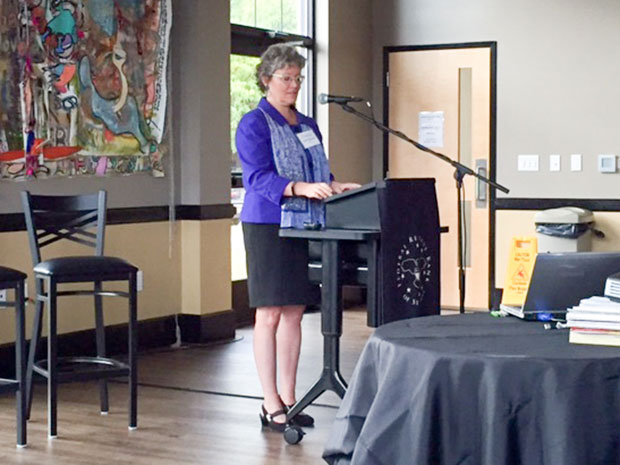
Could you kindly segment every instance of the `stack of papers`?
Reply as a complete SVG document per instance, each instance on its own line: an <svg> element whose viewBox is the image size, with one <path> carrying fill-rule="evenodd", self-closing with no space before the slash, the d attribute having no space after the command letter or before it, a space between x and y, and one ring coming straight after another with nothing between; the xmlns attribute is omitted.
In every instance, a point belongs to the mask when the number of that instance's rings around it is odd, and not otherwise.
<svg viewBox="0 0 620 465"><path fill-rule="evenodd" d="M570 329L569 341L572 343L601 345L620 346L620 302L613 301L606 297L595 296L580 300L579 305L568 309L566 316L567 320L567 325Z"/></svg>

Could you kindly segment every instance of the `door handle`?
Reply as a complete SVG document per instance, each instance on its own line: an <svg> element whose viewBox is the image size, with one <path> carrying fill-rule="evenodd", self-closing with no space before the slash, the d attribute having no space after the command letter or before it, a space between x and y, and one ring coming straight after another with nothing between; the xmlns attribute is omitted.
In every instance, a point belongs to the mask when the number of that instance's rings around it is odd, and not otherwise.
<svg viewBox="0 0 620 465"><path fill-rule="evenodd" d="M476 177L476 205L478 208L482 208L486 207L487 195L487 183ZM487 159L477 159L475 165L476 169L476 173L481 176L487 178Z"/></svg>

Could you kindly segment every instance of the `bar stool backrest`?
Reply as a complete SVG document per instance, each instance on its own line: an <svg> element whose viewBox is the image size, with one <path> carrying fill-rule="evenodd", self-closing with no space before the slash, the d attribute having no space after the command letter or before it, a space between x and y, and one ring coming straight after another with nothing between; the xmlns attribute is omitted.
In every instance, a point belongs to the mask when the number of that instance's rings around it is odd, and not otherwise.
<svg viewBox="0 0 620 465"><path fill-rule="evenodd" d="M34 267L41 262L41 249L46 246L62 240L69 240L95 249L95 255L103 256L106 220L106 191L100 189L98 193L60 196L56 195L34 195L27 191L21 191L22 202L29 239L31 253Z"/></svg>

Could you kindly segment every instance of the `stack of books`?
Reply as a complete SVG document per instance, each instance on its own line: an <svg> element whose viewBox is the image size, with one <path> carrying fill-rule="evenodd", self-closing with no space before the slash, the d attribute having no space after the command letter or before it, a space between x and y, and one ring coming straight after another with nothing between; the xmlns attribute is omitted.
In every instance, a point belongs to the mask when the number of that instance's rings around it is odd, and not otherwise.
<svg viewBox="0 0 620 465"><path fill-rule="evenodd" d="M567 320L567 325L570 329L569 338L569 342L573 343L616 346L620 346L620 302L615 301L606 297L594 296L580 300L579 305L568 309L566 316Z"/></svg>

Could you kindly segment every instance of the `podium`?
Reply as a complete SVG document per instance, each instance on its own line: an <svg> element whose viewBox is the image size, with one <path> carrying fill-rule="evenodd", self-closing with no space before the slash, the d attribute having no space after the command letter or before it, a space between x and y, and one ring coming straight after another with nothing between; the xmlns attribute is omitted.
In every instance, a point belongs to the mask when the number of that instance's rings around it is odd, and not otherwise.
<svg viewBox="0 0 620 465"><path fill-rule="evenodd" d="M368 315L368 326L375 327L393 321L412 317L439 314L440 282L439 237L440 229L434 179L391 179L376 183L368 184L358 189L334 196L326 200L326 229L354 229L379 231L381 235L376 266L377 294L372 296L377 301L371 302Z"/></svg>
<svg viewBox="0 0 620 465"><path fill-rule="evenodd" d="M321 283L321 329L324 340L323 370L318 380L286 415L290 420L326 390L331 390L343 398L347 385L339 371L339 340L342 333L342 286L348 284L365 285L367 289L368 326L376 327L389 322L412 317L439 314L440 281L439 268L439 221L434 179L390 179L369 184L325 199L326 223L324 230L280 229L280 237L303 238L320 243L320 254L312 253L309 268L310 279Z"/></svg>

